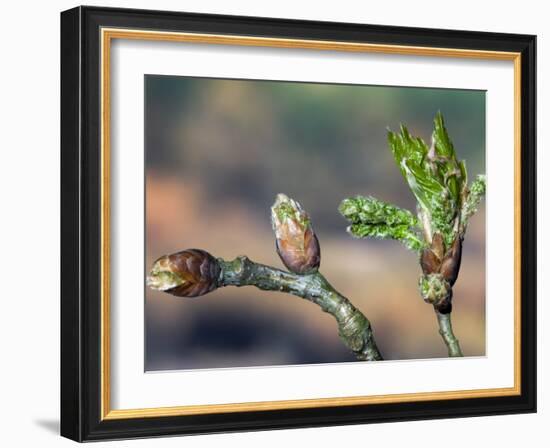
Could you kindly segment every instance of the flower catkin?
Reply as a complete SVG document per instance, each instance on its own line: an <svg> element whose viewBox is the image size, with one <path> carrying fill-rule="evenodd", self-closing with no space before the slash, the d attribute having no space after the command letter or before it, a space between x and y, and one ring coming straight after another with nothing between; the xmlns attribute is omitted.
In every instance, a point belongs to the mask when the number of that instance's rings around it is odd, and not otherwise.
<svg viewBox="0 0 550 448"><path fill-rule="evenodd" d="M196 297L209 293L218 287L218 280L220 272L220 266L218 261L210 254L204 250L196 249L189 249L169 255L166 255L160 258L155 262L147 279L147 283L150 288L168 293L176 296L185 297Z"/></svg>
<svg viewBox="0 0 550 448"><path fill-rule="evenodd" d="M283 194L278 194L275 202L271 209L272 223L276 238L276 249L284 265L291 271L297 274L312 274L318 270L320 263L320 248L318 240L313 230L309 216L302 208L299 203Z"/></svg>

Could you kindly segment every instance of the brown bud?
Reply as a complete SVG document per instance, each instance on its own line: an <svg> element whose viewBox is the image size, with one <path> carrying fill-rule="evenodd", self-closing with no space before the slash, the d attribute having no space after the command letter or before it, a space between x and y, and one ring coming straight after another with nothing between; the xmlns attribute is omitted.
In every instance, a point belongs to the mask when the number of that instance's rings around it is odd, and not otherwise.
<svg viewBox="0 0 550 448"><path fill-rule="evenodd" d="M199 249L190 249L164 256L155 261L146 282L150 288L168 293L176 296L187 297L194 297L206 294L217 288L220 271L220 267L218 261L211 255L207 252Z"/></svg>
<svg viewBox="0 0 550 448"><path fill-rule="evenodd" d="M420 262L424 275L440 272L439 271L441 264L441 260L437 256L431 248L427 248L422 251Z"/></svg>
<svg viewBox="0 0 550 448"><path fill-rule="evenodd" d="M437 232L433 234L431 248L434 253L439 260L443 259L443 258L445 251L445 246L444 242L443 237L440 232Z"/></svg>
<svg viewBox="0 0 550 448"><path fill-rule="evenodd" d="M310 274L316 272L320 264L320 248L318 240L314 232L308 215L302 208L299 203L283 194L278 194L272 209L272 223L276 238L276 245L277 251L284 265L291 271L298 274Z"/></svg>
<svg viewBox="0 0 550 448"><path fill-rule="evenodd" d="M452 310L452 287L456 280L460 269L462 241L459 236L455 239L450 249L445 254L445 245L441 233L434 233L431 246L423 250L420 259L423 275L420 281L420 291L422 296L427 303L433 304L435 309L442 314L449 314Z"/></svg>
<svg viewBox="0 0 550 448"><path fill-rule="evenodd" d="M455 283L459 273L461 263L462 241L460 237L457 237L454 241L451 247L447 252L443 260L440 271L444 278L449 282L451 286Z"/></svg>
<svg viewBox="0 0 550 448"><path fill-rule="evenodd" d="M423 250L420 259L420 263L424 274L426 275L440 272L442 258L444 253L444 244L443 239L440 233L435 233L432 238L432 243L430 247Z"/></svg>

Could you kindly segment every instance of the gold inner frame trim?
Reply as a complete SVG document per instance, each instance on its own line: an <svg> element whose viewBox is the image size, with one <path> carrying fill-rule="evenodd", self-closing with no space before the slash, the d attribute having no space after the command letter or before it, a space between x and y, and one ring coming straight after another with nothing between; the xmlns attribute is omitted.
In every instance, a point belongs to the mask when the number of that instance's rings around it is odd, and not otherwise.
<svg viewBox="0 0 550 448"><path fill-rule="evenodd" d="M192 33L148 31L133 29L101 28L101 35L101 232L101 393L101 420L192 415L219 413L292 409L439 400L510 396L521 394L521 266L520 262L521 256L520 238L521 232L521 53L462 49L345 42L315 40L272 38ZM361 396L217 404L127 409L111 409L110 328L110 134L110 51L112 39L122 39L263 47L391 54L419 56L447 57L514 61L514 190L514 281L514 387L503 388Z"/></svg>

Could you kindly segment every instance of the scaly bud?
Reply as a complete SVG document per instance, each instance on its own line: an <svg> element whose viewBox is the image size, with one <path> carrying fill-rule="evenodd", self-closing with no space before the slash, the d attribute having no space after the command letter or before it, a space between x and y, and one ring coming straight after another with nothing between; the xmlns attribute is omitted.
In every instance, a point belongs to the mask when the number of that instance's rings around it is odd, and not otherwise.
<svg viewBox="0 0 550 448"><path fill-rule="evenodd" d="M320 248L318 240L313 230L309 216L302 208L299 203L283 194L278 194L275 202L271 208L272 225L276 236L276 245L277 251L284 265L291 271L297 274L310 274L316 272L320 264Z"/></svg>
<svg viewBox="0 0 550 448"><path fill-rule="evenodd" d="M420 263L424 274L431 274L439 272L441 265L441 261L440 259L431 248L427 248L422 251L420 259Z"/></svg>
<svg viewBox="0 0 550 448"><path fill-rule="evenodd" d="M454 241L451 247L444 257L441 267L440 272L449 283L452 287L457 279L461 263L462 241L461 237L457 237Z"/></svg>
<svg viewBox="0 0 550 448"><path fill-rule="evenodd" d="M220 266L217 260L207 252L199 249L189 249L173 254L164 256L155 261L147 279L147 285L152 289L162 291L176 296L187 297L194 297L206 294L217 288L220 271Z"/></svg>
<svg viewBox="0 0 550 448"><path fill-rule="evenodd" d="M438 273L440 270L443 257L444 253L444 244L443 239L440 233L437 232L433 234L431 246L427 248L422 251L420 259L420 263L424 274L428 275L429 274Z"/></svg>
<svg viewBox="0 0 550 448"><path fill-rule="evenodd" d="M462 241L461 237L457 236L453 242L449 250L445 252L442 238L439 233L435 233L430 247L423 250L420 259L420 263L424 274L427 275L437 273L441 273L446 280L453 286L457 279L461 263Z"/></svg>
<svg viewBox="0 0 550 448"><path fill-rule="evenodd" d="M452 287L456 281L459 271L461 262L462 240L460 236L456 237L449 250L445 252L445 247L441 233L434 233L430 247L423 250L420 257L420 263L423 271L423 275L420 279L419 286L421 295L426 302L433 304L437 311L443 314L451 313L452 307Z"/></svg>

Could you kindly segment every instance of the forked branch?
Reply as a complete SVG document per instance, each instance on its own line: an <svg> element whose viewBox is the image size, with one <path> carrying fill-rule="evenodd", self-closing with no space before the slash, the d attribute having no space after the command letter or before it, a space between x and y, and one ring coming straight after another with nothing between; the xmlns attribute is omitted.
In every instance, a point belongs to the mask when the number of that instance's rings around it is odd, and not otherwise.
<svg viewBox="0 0 550 448"><path fill-rule="evenodd" d="M358 360L375 361L383 359L377 347L370 322L349 300L333 288L318 270L320 262L320 247L312 227L309 217L297 202L283 195L279 195L272 209L272 220L277 242L277 250L284 264L291 272L284 271L273 267L253 262L245 256L240 256L231 261L215 258L207 252L199 249L189 249L159 258L154 264L147 281L149 287L177 296L188 297L201 296L221 287L230 286L254 286L262 290L284 292L300 297L318 305L323 311L332 315L337 322L339 335L344 344L353 352Z"/></svg>

